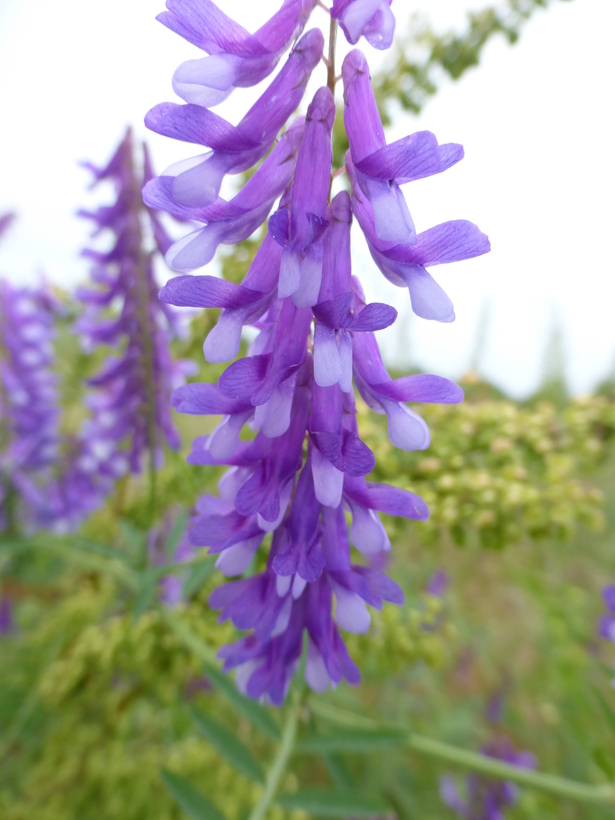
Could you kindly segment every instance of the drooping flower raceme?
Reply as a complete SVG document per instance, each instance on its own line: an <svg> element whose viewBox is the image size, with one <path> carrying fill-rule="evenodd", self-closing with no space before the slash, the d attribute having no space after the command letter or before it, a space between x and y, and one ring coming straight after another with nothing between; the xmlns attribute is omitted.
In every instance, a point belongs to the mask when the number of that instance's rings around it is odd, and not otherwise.
<svg viewBox="0 0 615 820"><path fill-rule="evenodd" d="M86 351L102 345L114 348L100 371L89 383L93 390L87 400L91 413L81 436L81 447L71 475L66 478L66 491L78 492L93 478L104 485L130 470L139 472L144 454L148 453L152 463L158 460L163 442L172 448L179 448L180 440L172 420L169 404L170 391L183 383L185 374L192 369L191 363L174 362L169 351L169 337L177 331L176 320L168 307L158 301L153 266L154 247L146 249L144 231L148 221L156 245L164 253L172 243L156 214L145 209L141 197L141 184L152 176L148 157L145 153L144 176L136 170L131 134L129 130L108 165L101 169L90 166L95 178L94 185L106 179L115 185L118 199L112 204L81 215L94 221L96 234L106 231L112 238L110 250L87 249L83 254L93 262L91 277L95 287L79 289L77 296L87 308L77 324Z"/></svg>
<svg viewBox="0 0 615 820"><path fill-rule="evenodd" d="M388 304L367 303L359 281L352 274L350 235L354 215L366 235L374 259L390 281L409 287L415 313L450 322L453 307L443 311L441 293L424 266L474 256L489 250L488 240L470 222L449 223L417 236L400 184L446 170L463 156L460 146L440 146L431 134L418 134L387 146L377 112L365 57L355 50L344 60L345 119L350 145L346 168L351 187L331 198L334 82L317 90L307 107L306 117L293 120L266 157L278 130L299 104L309 78L321 59L324 40L318 29L306 30L269 88L236 127L206 108L219 100L212 88L224 93L265 73L250 75L257 50L249 34L238 35L237 48L219 34L223 14L210 2L168 0L163 22L213 55L176 74L176 88L188 105L162 104L148 114L146 121L155 131L211 149L207 154L180 163L144 187L146 204L202 224L197 230L170 246L166 261L181 274L162 289L160 299L173 305L221 309L220 319L203 344L206 358L213 362L231 361L239 354L242 329L248 324L258 330L246 356L230 363L216 384L188 384L175 391L172 404L179 412L222 417L212 434L195 439L189 459L192 464L229 466L219 483L219 495L200 498L190 531L190 543L216 554L219 571L234 579L213 592L209 603L247 635L220 651L226 669L237 669L237 684L251 696L282 703L307 639L306 680L317 692L344 679L357 684L360 675L345 646L341 631L365 632L370 624L369 608L404 601L401 588L377 568L377 555L392 548L378 513L422 520L429 516L426 504L412 492L366 480L376 461L358 433L353 383L371 410L387 417L390 441L409 451L428 447L430 431L409 402L460 402L463 392L449 380L428 374L391 379L380 355L374 333L393 324L398 312ZM391 43L394 21L388 0L341 0L331 9L351 44L362 38L383 49ZM241 286L209 275L187 275L212 261L217 247L247 239L268 217L266 236ZM278 43L291 44L286 32L302 30L313 4L289 1L254 37L265 31ZM218 196L224 175L239 172L267 157L230 202ZM240 579L256 555L262 571ZM262 64L272 66L279 55L272 45ZM249 441L239 436L246 424L256 434Z"/></svg>
<svg viewBox="0 0 615 820"><path fill-rule="evenodd" d="M48 494L43 489L52 479L51 469L58 456L60 439L57 381L52 369L54 358L53 348L55 299L45 286L36 289L15 287L5 281L0 281L0 529L19 527L28 531L34 529L47 514L50 507Z"/></svg>
<svg viewBox="0 0 615 820"><path fill-rule="evenodd" d="M454 781L449 777L441 777L440 790L442 801L464 820L503 820L502 809L511 806L517 801L519 790L515 783L507 781L491 780L477 774L471 774L466 779L466 795L460 794ZM504 736L497 736L480 750L484 755L524 769L535 769L536 760L533 754L527 751L517 752L509 739Z"/></svg>

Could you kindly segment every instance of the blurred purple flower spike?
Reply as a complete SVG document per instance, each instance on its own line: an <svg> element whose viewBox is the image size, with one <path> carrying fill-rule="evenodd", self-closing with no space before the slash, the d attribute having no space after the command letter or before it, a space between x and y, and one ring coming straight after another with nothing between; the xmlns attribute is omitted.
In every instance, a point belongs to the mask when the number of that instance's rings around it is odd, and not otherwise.
<svg viewBox="0 0 615 820"><path fill-rule="evenodd" d="M21 528L29 532L41 525L50 510L48 487L53 477L53 467L59 457L60 441L57 379L52 369L55 360L52 342L55 334L54 315L58 308L57 300L44 285L37 289L15 287L4 281L0 281L0 424L3 430L0 454L0 529Z"/></svg>
<svg viewBox="0 0 615 820"><path fill-rule="evenodd" d="M236 669L238 686L249 695L281 705L297 668L307 632L306 681L318 692L343 681L358 684L360 675L345 646L341 632L365 632L370 626L370 607L404 603L403 590L376 567L391 545L378 513L422 521L430 515L426 503L412 492L366 480L375 464L373 452L360 440L352 380L370 409L387 416L389 437L395 445L411 451L429 446L429 432L421 417L405 403L459 402L463 391L447 379L425 374L392 380L382 361L374 333L393 324L398 312L388 304L367 303L360 284L352 274L350 240L353 212L367 238L373 257L390 281L410 287L416 313L414 280L429 277L422 266L474 255L475 248L458 249L458 222L445 235L416 234L398 185L444 170L463 156L460 146L439 146L432 134L418 134L387 147L363 55L354 50L344 63L346 123L351 148L346 162L352 188L332 198L332 132L336 111L331 82L314 93L305 120L296 120L230 203L217 197L222 176L245 169L265 155L283 122L295 108L322 54L323 37L313 29L305 34L274 81L235 129L199 105L159 106L148 115L147 125L170 136L207 145L212 153L177 166L146 186L147 205L205 225L170 248L166 260L182 274L210 263L219 244L232 244L249 236L265 219L279 196L278 208L268 220L268 232L241 285L209 275L178 276L161 289L160 298L169 304L221 309L220 319L203 344L206 358L213 362L227 362L238 356L243 326L251 325L258 331L245 356L229 364L215 384L187 384L173 392L172 403L179 412L223 417L211 434L195 439L188 461L193 464L229 466L218 485L220 495L201 497L188 535L191 544L217 554L216 567L231 580L210 594L210 605L248 635L219 651L226 670ZM353 44L362 36L381 49L390 44L395 24L387 0L336 0L332 12ZM196 68L240 66L239 55L220 39L210 48L223 16L208 2L191 22L191 38L207 49L221 60L195 64ZM266 565L260 573L240 579L267 538L272 535ZM422 288L423 314L442 316L438 294ZM244 48L246 78L255 64L252 39ZM484 253L486 238L471 225L469 236ZM199 90L190 101L210 106L213 95ZM369 558L370 566L353 563L351 546ZM199 75L200 88L211 89L218 75ZM257 435L247 442L240 439L246 423ZM192 9L192 4L172 2L168 9ZM175 29L187 37L187 24L174 22ZM243 33L236 35L243 48L248 41ZM289 1L282 10L300 8ZM314 4L299 6L307 14Z"/></svg>
<svg viewBox="0 0 615 820"><path fill-rule="evenodd" d="M434 573L428 582L425 589L428 594L441 598L447 589L450 583L450 575L444 570L439 567Z"/></svg>
<svg viewBox="0 0 615 820"><path fill-rule="evenodd" d="M602 595L608 611L600 617L597 627L597 632L598 636L615 643L615 585L607 585L603 590ZM615 678L613 678L611 683L615 689Z"/></svg>
<svg viewBox="0 0 615 820"><path fill-rule="evenodd" d="M142 180L136 168L130 129L108 164L103 170L87 165L94 173L96 183L106 179L113 182L118 193L115 203L92 212L82 211L81 215L95 223L95 235L106 229L114 239L110 251L86 250L83 254L93 261L92 280L96 287L78 289L78 296L87 308L77 325L85 348L91 350L101 345L119 348L126 344L120 355L110 355L98 374L89 381L97 398L89 400L94 413L84 432L84 451L75 466L83 470L86 463L99 471L116 477L127 470L140 471L143 453L148 453L155 463L160 459L163 441L174 450L180 446L180 439L173 423L168 401L171 390L183 383L185 375L194 371L193 363L173 361L169 348L170 337L178 332L177 320L165 305L159 301L153 266L153 254L144 250L141 217L145 210L141 197ZM154 239L164 251L172 242L152 210L150 217ZM118 301L120 305L120 315L109 319L107 312L110 306ZM145 154L145 175L151 175L149 157Z"/></svg>
<svg viewBox="0 0 615 820"><path fill-rule="evenodd" d="M463 820L503 820L502 809L514 805L518 798L518 788L513 782L492 780L476 774L471 774L466 779L466 797L460 794L454 781L449 777L442 777L440 783L441 800ZM508 737L495 737L480 750L484 755L524 769L534 769L536 765L536 757L528 751L517 752Z"/></svg>

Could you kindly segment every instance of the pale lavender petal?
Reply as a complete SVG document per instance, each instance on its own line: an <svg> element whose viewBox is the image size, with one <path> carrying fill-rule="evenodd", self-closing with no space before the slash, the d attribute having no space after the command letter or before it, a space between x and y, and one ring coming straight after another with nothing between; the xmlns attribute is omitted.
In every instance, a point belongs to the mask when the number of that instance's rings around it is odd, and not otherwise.
<svg viewBox="0 0 615 820"><path fill-rule="evenodd" d="M308 646L305 679L311 689L317 692L324 692L328 688L331 681L322 656L313 642L309 639Z"/></svg>
<svg viewBox="0 0 615 820"><path fill-rule="evenodd" d="M401 244L410 245L416 242L416 231L403 194L396 182L377 180L365 177L364 182L373 210L376 234L381 241L393 242Z"/></svg>
<svg viewBox="0 0 615 820"><path fill-rule="evenodd" d="M335 508L339 506L342 496L344 473L339 470L330 463L320 452L315 446L312 450L312 470L314 482L314 491L319 502L324 505Z"/></svg>
<svg viewBox="0 0 615 820"><path fill-rule="evenodd" d="M408 451L427 449L430 442L429 430L424 420L404 404L385 400L383 404L387 417L389 439L394 446L400 449Z"/></svg>
<svg viewBox="0 0 615 820"><path fill-rule="evenodd" d="M334 591L336 600L335 619L338 625L349 632L359 634L365 633L369 628L371 622L371 618L364 601L359 595L334 582L332 584Z"/></svg>
<svg viewBox="0 0 615 820"><path fill-rule="evenodd" d="M325 387L337 384L342 376L342 364L335 331L318 322L315 329L314 344L314 377L318 386Z"/></svg>
<svg viewBox="0 0 615 820"><path fill-rule="evenodd" d="M253 538L233 545L220 553L215 565L220 571L224 575L228 577L240 575L244 573L256 553L262 540L262 536L256 536Z"/></svg>
<svg viewBox="0 0 615 820"><path fill-rule="evenodd" d="M216 324L209 333L204 341L203 348L205 359L211 363L221 363L233 360L239 354L243 324L241 316L233 312L223 311Z"/></svg>

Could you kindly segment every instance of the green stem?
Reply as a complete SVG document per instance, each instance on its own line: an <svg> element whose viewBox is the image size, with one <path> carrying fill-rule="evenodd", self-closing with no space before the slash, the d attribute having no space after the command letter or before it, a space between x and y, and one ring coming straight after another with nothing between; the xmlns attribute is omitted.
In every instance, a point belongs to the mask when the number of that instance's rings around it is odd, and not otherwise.
<svg viewBox="0 0 615 820"><path fill-rule="evenodd" d="M335 63L336 43L338 20L331 17L330 23L328 56L327 77L327 85L334 97L335 97L336 78L335 69Z"/></svg>
<svg viewBox="0 0 615 820"><path fill-rule="evenodd" d="M290 705L278 750L267 775L265 788L260 798L247 820L263 820L264 817L275 797L280 781L283 776L294 746L297 730L299 702L295 701Z"/></svg>
<svg viewBox="0 0 615 820"><path fill-rule="evenodd" d="M498 760L476 752L463 749L413 733L408 733L405 742L408 748L419 754L426 755L497 779L510 781L553 794L557 796L587 803L610 803L615 805L615 784L606 784L596 785L583 783L554 775L524 769ZM381 724L368 718L337 708L313 698L309 702L310 710L322 719L338 725L367 730L383 728Z"/></svg>

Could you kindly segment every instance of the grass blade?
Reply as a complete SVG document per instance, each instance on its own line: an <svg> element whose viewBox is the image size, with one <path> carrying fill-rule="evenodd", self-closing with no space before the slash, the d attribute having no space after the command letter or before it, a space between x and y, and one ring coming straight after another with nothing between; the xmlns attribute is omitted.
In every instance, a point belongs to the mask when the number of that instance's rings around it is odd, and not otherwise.
<svg viewBox="0 0 615 820"><path fill-rule="evenodd" d="M225 816L185 779L163 768L159 771L164 784L175 801L192 820L225 820Z"/></svg>
<svg viewBox="0 0 615 820"><path fill-rule="evenodd" d="M276 739L280 739L280 732L278 727L266 710L256 702L242 695L237 689L233 680L214 667L207 664L204 668L205 673L216 689L226 697L234 708L256 727L266 734Z"/></svg>
<svg viewBox="0 0 615 820"><path fill-rule="evenodd" d="M199 730L218 752L224 758L241 773L260 783L264 783L264 777L260 768L245 745L240 742L233 734L203 711L192 708L191 712L194 722Z"/></svg>

